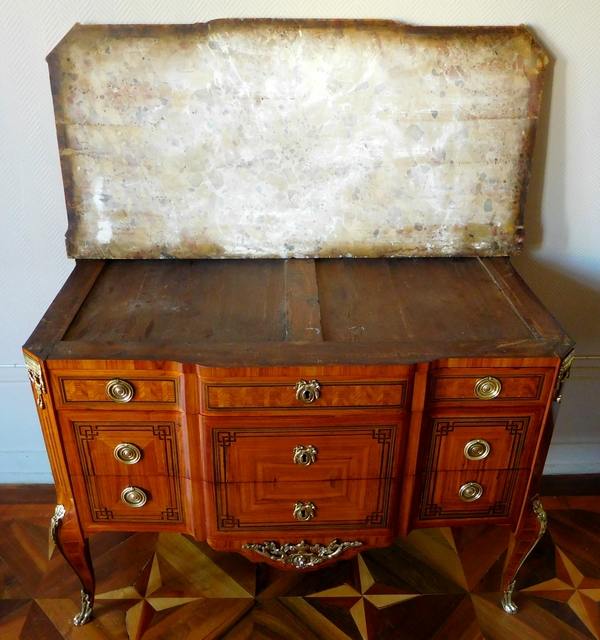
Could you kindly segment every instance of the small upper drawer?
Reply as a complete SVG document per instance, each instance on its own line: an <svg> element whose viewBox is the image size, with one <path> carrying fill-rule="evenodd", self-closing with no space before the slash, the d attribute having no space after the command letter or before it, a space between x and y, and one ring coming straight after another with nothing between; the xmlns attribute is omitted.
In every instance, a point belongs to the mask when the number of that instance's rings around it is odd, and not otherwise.
<svg viewBox="0 0 600 640"><path fill-rule="evenodd" d="M302 379L285 383L222 383L204 382L203 387L204 409L208 411L229 410L238 410L299 409L306 408L335 409L381 407L393 409L403 409L406 403L407 387L407 380L365 383L332 383L322 382L316 379L306 381Z"/></svg>
<svg viewBox="0 0 600 640"><path fill-rule="evenodd" d="M94 408L123 409L143 406L175 407L180 405L180 397L181 375L170 373L168 377L163 375L152 375L147 372L124 371L89 373L79 375L73 372L64 372L52 371L52 383L57 408L69 408L77 406L94 406Z"/></svg>
<svg viewBox="0 0 600 640"><path fill-rule="evenodd" d="M357 367L328 366L324 367L282 367L215 369L203 369L200 374L202 390L202 412L246 412L267 411L287 413L291 411L308 411L313 412L343 409L382 408L401 410L407 407L412 366L389 366Z"/></svg>
<svg viewBox="0 0 600 640"><path fill-rule="evenodd" d="M453 369L449 368L433 370L430 377L429 399L430 403L439 404L445 403L450 404L462 403L467 404L479 403L492 404L533 402L545 404L549 400L554 369L502 369L498 368L480 369Z"/></svg>

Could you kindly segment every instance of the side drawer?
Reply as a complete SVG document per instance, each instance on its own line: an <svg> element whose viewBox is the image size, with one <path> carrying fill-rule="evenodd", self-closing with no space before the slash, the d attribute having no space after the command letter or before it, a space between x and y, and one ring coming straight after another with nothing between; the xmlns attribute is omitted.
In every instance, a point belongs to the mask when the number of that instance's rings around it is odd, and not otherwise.
<svg viewBox="0 0 600 640"><path fill-rule="evenodd" d="M244 412L308 412L312 413L335 410L381 408L400 410L407 409L412 367L320 367L308 368L295 367L280 371L275 369L237 370L205 370L201 372L201 387L202 409L203 413Z"/></svg>
<svg viewBox="0 0 600 640"><path fill-rule="evenodd" d="M499 409L486 412L479 410L458 410L438 409L425 419L431 438L426 454L423 458L421 469L428 472L435 471L501 469L529 468L532 463L536 448L544 413L544 408L518 407L507 411Z"/></svg>
<svg viewBox="0 0 600 640"><path fill-rule="evenodd" d="M150 525L182 525L185 521L185 517L180 478L167 476L131 476L127 478L120 476L76 476L72 479L78 502L81 506L88 503L91 522L110 528L113 523L134 524L144 523Z"/></svg>
<svg viewBox="0 0 600 640"><path fill-rule="evenodd" d="M234 483L225 483L209 486L209 491L213 491L216 504L216 521L209 525L209 531L214 525L219 532L253 531L272 531L286 529L300 529L308 531L315 529L366 529L387 527L392 520L392 508L396 491L396 480L389 478L361 480L342 479L329 481ZM314 515L307 520L301 521L294 515L296 510L304 510L303 515L310 512Z"/></svg>
<svg viewBox="0 0 600 640"><path fill-rule="evenodd" d="M131 370L121 371L67 371L53 370L51 374L51 384L57 409L86 408L120 410L147 408L178 409L182 408L182 392L183 376L174 372L138 371Z"/></svg>
<svg viewBox="0 0 600 640"><path fill-rule="evenodd" d="M460 526L484 521L497 524L513 522L517 517L524 495L530 470L480 470L478 471L442 471L425 474L421 479L423 489L418 510L417 521L422 526L426 521L433 526Z"/></svg>
<svg viewBox="0 0 600 640"><path fill-rule="evenodd" d="M430 372L428 400L431 405L455 405L459 403L464 406L500 406L512 403L533 403L545 405L551 396L554 368L490 368L471 369L453 368L435 369Z"/></svg>
<svg viewBox="0 0 600 640"><path fill-rule="evenodd" d="M185 421L181 414L173 412L149 412L139 411L134 414L125 412L95 413L85 411L59 412L59 420L67 454L67 461L71 475L94 476L98 475L130 477L137 476L189 476L187 461L184 455Z"/></svg>
<svg viewBox="0 0 600 640"><path fill-rule="evenodd" d="M374 415L371 422L354 424L321 418L320 424L299 424L297 419L271 418L267 421L227 418L203 418L202 447L208 472L207 480L218 482L299 482L320 480L326 482L344 479L386 478L399 476L405 417L396 415L387 419Z"/></svg>

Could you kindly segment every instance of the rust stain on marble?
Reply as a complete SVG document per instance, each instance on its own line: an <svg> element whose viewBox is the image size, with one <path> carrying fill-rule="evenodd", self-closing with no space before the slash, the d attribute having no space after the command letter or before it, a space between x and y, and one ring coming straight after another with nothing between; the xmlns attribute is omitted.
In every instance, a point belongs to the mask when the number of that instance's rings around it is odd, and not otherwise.
<svg viewBox="0 0 600 640"><path fill-rule="evenodd" d="M74 258L339 257L507 255L518 251L522 241L522 218L547 57L525 27L415 27L384 21L219 20L204 24L180 26L75 26L49 57L60 150L69 219L68 254Z"/></svg>

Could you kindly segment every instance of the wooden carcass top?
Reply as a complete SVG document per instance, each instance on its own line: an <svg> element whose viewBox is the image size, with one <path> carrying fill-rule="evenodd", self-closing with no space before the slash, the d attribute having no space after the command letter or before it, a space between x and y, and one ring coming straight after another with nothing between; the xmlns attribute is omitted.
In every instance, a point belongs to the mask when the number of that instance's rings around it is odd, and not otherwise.
<svg viewBox="0 0 600 640"><path fill-rule="evenodd" d="M494 258L270 260L78 260L74 271L24 348L42 360L99 359L175 361L210 366L252 366L362 364L405 364L454 357L563 358L574 345L514 270L507 258Z"/></svg>

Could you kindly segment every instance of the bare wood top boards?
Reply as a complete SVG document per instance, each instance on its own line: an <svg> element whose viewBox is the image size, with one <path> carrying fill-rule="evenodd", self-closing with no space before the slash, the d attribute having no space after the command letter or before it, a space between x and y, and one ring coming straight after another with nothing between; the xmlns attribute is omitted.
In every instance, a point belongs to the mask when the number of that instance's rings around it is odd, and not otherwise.
<svg viewBox="0 0 600 640"><path fill-rule="evenodd" d="M450 258L446 259L258 260L81 261L24 348L42 359L74 359L101 358L171 360L217 366L340 364L402 364L453 357L564 357L573 344L513 269L508 259Z"/></svg>

